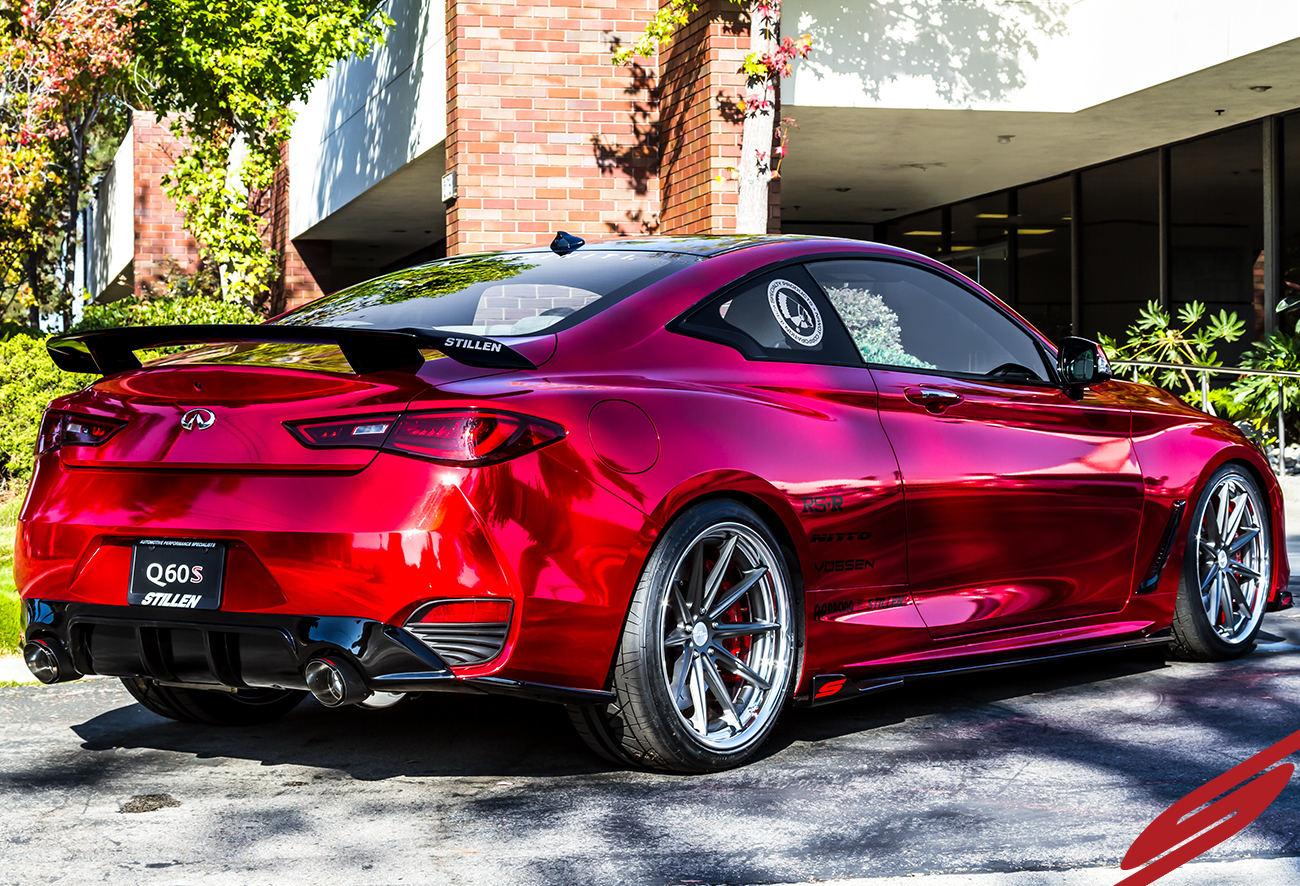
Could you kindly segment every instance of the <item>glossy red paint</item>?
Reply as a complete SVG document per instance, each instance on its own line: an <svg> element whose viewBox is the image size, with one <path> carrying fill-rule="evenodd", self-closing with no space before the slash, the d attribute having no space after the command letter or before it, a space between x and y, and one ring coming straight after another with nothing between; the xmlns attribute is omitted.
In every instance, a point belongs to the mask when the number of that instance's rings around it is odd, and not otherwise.
<svg viewBox="0 0 1300 886"><path fill-rule="evenodd" d="M886 256L952 274L928 259L874 244L789 237L713 254L561 333L510 342L540 366L532 371L483 370L432 358L416 373L389 371L358 377L334 362L166 364L110 376L53 406L128 422L102 447L71 447L41 454L19 522L15 569L23 598L125 607L132 541L146 536L228 541L224 612L358 618L396 625L432 599L477 597L509 599L513 616L503 653L486 663L455 668L457 673L584 690L603 690L637 579L661 533L683 509L708 496L740 499L765 519L786 552L800 595L804 649L801 688L819 673L861 678L1053 646L1142 637L1169 628L1190 511L1154 592L1134 594L1162 539L1174 501L1194 502L1210 473L1228 460L1252 470L1269 500L1274 551L1273 595L1288 579L1280 493L1261 456L1235 429L1149 387L1111 380L1075 397L1061 389L898 369L751 360L732 347L669 331L665 326L703 299L774 266L818 256ZM503 464L479 468L449 467L377 449L310 449L288 432L285 422L447 409L499 409L554 423L567 431L563 439ZM194 407L214 412L213 429L185 432L179 418ZM924 386L961 398L939 408L915 394Z"/></svg>

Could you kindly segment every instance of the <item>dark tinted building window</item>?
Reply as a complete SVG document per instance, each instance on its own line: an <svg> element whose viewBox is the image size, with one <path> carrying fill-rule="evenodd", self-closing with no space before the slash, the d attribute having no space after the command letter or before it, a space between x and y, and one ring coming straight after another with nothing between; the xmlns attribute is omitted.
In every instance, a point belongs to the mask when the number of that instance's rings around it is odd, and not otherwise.
<svg viewBox="0 0 1300 886"><path fill-rule="evenodd" d="M1091 338L1103 334L1122 339L1125 329L1136 320L1142 307L1149 301L1159 299L1159 157L1156 151L1082 171L1082 290L1080 335Z"/></svg>
<svg viewBox="0 0 1300 886"><path fill-rule="evenodd" d="M1053 342L1071 334L1071 247L1070 240L1071 212L1070 181L1067 176L1018 189L1018 277L1017 310Z"/></svg>
<svg viewBox="0 0 1300 886"><path fill-rule="evenodd" d="M1171 147L1171 246L1171 282L1174 313L1182 305L1194 300L1205 303L1209 312L1234 311L1247 323L1245 341L1219 348L1219 356L1232 364L1263 325L1263 227L1262 124L1254 124Z"/></svg>

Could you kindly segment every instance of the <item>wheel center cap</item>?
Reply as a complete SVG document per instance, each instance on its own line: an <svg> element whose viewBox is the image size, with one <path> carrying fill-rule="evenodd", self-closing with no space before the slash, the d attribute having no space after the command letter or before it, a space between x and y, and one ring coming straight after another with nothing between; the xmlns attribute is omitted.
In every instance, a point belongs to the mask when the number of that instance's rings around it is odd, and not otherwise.
<svg viewBox="0 0 1300 886"><path fill-rule="evenodd" d="M700 621L695 624L692 630L691 635L692 642L695 646L700 647L705 646L709 638L709 630L706 622Z"/></svg>
<svg viewBox="0 0 1300 886"><path fill-rule="evenodd" d="M1219 569L1225 569L1229 562L1227 553L1223 550L1218 550L1216 557L1216 562Z"/></svg>

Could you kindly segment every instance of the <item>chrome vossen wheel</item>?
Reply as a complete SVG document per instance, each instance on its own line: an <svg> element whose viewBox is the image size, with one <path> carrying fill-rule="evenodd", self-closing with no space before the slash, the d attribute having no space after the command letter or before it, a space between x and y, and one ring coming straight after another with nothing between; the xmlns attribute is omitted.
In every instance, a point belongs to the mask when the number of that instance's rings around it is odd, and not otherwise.
<svg viewBox="0 0 1300 886"><path fill-rule="evenodd" d="M797 673L797 640L792 578L774 535L752 510L736 501L717 499L696 504L677 517L664 532L644 566L629 608L611 678L615 702L569 709L577 731L591 747L611 760L667 770L693 772L715 771L738 765L753 755L770 732L792 692Z"/></svg>
<svg viewBox="0 0 1300 886"><path fill-rule="evenodd" d="M708 749L725 752L745 747L761 733L778 710L793 656L788 595L775 553L755 530L739 522L717 523L698 535L675 565L671 581L660 602L663 629L660 673L679 722L691 731L695 740Z"/></svg>
<svg viewBox="0 0 1300 886"><path fill-rule="evenodd" d="M1232 465L1218 470L1206 486L1193 516L1174 621L1175 649L1191 659L1214 660L1234 657L1248 650L1260 628L1267 601L1272 570L1268 515L1256 483L1245 471Z"/></svg>

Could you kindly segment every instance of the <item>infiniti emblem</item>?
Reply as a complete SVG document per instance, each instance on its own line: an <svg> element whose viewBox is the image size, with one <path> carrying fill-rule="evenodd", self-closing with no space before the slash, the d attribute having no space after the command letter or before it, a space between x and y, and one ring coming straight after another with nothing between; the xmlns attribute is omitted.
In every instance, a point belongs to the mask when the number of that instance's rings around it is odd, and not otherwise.
<svg viewBox="0 0 1300 886"><path fill-rule="evenodd" d="M184 430L204 430L209 428L215 423L215 416L211 411L204 409L193 409L186 412L181 419L181 425Z"/></svg>

